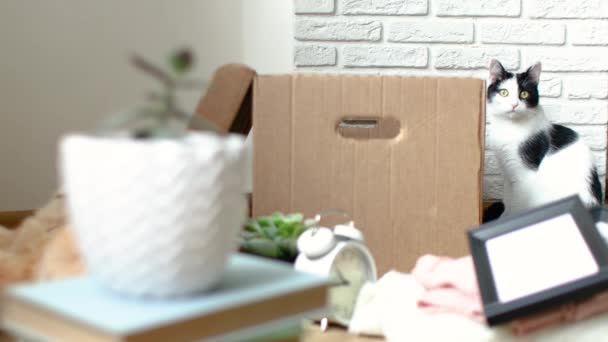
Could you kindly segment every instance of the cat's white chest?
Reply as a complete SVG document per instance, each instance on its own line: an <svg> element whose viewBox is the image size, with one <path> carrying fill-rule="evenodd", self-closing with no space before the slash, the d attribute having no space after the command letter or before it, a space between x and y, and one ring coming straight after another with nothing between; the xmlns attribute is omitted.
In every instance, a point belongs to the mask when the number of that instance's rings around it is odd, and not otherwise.
<svg viewBox="0 0 608 342"><path fill-rule="evenodd" d="M516 122L494 118L489 123L487 130L487 147L493 150L502 171L502 175L504 180L504 201L508 212L517 212L535 205L537 201L538 188L537 184L538 180L538 170L531 169L525 165L519 150L521 145L531 136L536 132L545 127L545 122L538 120L538 122Z"/></svg>
<svg viewBox="0 0 608 342"><path fill-rule="evenodd" d="M543 120L539 116L538 118L519 122L502 118L490 117L488 121L487 130L487 138L490 148L497 149L513 148L516 149L519 144L524 141L534 133L546 128L551 124Z"/></svg>
<svg viewBox="0 0 608 342"><path fill-rule="evenodd" d="M529 177L532 172L523 166L523 161L519 154L519 147L523 141L529 137L531 133L530 128L508 122L497 120L493 120L487 127L487 147L494 151L502 170L505 174L512 182L517 181L522 181Z"/></svg>

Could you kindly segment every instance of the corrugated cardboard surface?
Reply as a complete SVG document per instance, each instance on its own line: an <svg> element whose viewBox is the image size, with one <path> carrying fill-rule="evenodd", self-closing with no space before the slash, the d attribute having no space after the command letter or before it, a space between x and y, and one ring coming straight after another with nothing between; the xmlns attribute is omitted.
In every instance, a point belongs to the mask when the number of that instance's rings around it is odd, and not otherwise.
<svg viewBox="0 0 608 342"><path fill-rule="evenodd" d="M195 115L204 117L216 125L221 132L227 132L245 134L249 133L251 125L250 91L253 80L256 74L254 70L245 65L239 64L226 64L219 68L214 74L206 93L201 98L195 111Z"/></svg>
<svg viewBox="0 0 608 342"><path fill-rule="evenodd" d="M263 215L276 211L301 212L308 216L329 208L339 208L347 211L354 217L357 227L363 231L375 257L380 275L390 269L409 271L418 257L427 253L456 256L467 254L466 231L481 222L481 208L484 123L484 84L482 80L458 78L419 78L395 76L333 75L295 75L258 75L254 81L253 124L255 131L253 215ZM341 130L336 127L345 118L379 118L379 127ZM397 136L390 138L395 131L394 122L398 122Z"/></svg>

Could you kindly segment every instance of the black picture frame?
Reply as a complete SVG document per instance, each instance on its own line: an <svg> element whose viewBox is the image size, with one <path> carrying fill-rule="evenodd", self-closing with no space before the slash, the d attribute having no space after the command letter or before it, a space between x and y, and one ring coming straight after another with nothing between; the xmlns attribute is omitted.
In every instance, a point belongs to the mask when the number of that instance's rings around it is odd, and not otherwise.
<svg viewBox="0 0 608 342"><path fill-rule="evenodd" d="M598 208L592 208L590 212L595 222L599 222L601 221L605 222L608 222L608 208L600 207L596 207Z"/></svg>
<svg viewBox="0 0 608 342"><path fill-rule="evenodd" d="M607 245L608 247L608 231L605 227L603 228L597 224L601 222L605 224L608 224L608 208L604 207L599 207L595 208L590 211L593 218L596 224L596 228L602 237L603 237L604 241Z"/></svg>
<svg viewBox="0 0 608 342"><path fill-rule="evenodd" d="M475 268L485 316L488 325L492 326L508 322L514 319L529 315L560 304L574 300L585 298L608 288L608 248L596 228L594 219L590 212L584 207L578 196L572 196L514 216L502 218L482 225L475 229L468 231L468 241ZM570 214L595 260L599 269L597 273L519 298L506 302L502 302L498 299L497 290L486 246L487 241L498 236L528 227L564 214ZM537 250L542 254L542 245Z"/></svg>

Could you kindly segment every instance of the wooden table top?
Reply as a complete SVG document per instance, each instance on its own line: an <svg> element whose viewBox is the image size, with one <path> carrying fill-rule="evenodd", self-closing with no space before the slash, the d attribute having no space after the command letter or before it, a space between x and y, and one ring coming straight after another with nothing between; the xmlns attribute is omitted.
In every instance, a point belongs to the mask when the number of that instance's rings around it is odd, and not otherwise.
<svg viewBox="0 0 608 342"><path fill-rule="evenodd" d="M371 337L353 335L348 333L345 329L337 327L330 327L325 331L321 331L320 327L316 324L306 323L304 326L302 335L300 339L301 342L383 342L385 339L378 337Z"/></svg>

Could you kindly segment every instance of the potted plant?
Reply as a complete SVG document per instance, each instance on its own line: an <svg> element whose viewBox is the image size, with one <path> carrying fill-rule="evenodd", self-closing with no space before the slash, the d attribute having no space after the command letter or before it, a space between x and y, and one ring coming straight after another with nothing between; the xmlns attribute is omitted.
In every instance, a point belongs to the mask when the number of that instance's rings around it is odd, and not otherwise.
<svg viewBox="0 0 608 342"><path fill-rule="evenodd" d="M177 90L192 84L185 76L194 62L190 51L179 51L170 57L170 71L166 71L139 57L134 57L133 64L162 82L164 92L152 95L145 104L110 118L96 134L69 134L60 141L61 174L66 194L66 203L78 243L90 273L106 286L125 294L159 297L182 296L207 290L217 284L230 256L238 247L238 234L247 216L247 201L243 190L244 158L243 138L235 135L221 135L216 133L213 125L201 118L193 124L204 131L187 130L191 118L178 108L175 95Z"/></svg>
<svg viewBox="0 0 608 342"><path fill-rule="evenodd" d="M297 244L297 239L308 227L304 220L303 215L299 213L287 214L276 212L269 216L262 216L249 219L240 235L240 250L243 252L280 260L291 263L295 261L298 253Z"/></svg>

